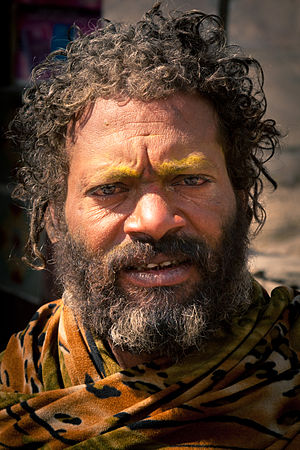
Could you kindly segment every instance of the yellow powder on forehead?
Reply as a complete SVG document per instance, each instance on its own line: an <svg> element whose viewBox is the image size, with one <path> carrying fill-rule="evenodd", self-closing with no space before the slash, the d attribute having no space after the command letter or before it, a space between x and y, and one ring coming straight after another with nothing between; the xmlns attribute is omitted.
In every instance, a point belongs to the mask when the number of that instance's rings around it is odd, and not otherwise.
<svg viewBox="0 0 300 450"><path fill-rule="evenodd" d="M207 159L204 155L192 154L185 158L179 160L175 159L167 161L165 161L156 167L157 174L163 177L173 175L179 173L184 170L189 169L198 169L203 170L211 168L215 168L214 164Z"/></svg>
<svg viewBox="0 0 300 450"><path fill-rule="evenodd" d="M139 178L141 174L139 171L124 164L120 164L115 166L112 165L108 167L100 167L94 170L94 174L87 177L82 177L82 186L90 186L98 184L104 184L108 183L109 184L131 178Z"/></svg>
<svg viewBox="0 0 300 450"><path fill-rule="evenodd" d="M101 171L101 175L106 178L108 178L113 181L115 179L125 178L129 177L133 178L137 178L141 175L140 174L137 170L123 164L118 165L110 167Z"/></svg>
<svg viewBox="0 0 300 450"><path fill-rule="evenodd" d="M160 164L155 165L154 170L159 177L164 178L179 174L184 170L191 169L203 171L216 168L217 167L202 154L192 154L185 158L179 160L175 159L165 161ZM142 176L142 172L127 165L123 164L118 164L118 165L105 168L100 168L95 178L94 183L112 183L119 180L129 178L139 178ZM89 183L93 180L89 179Z"/></svg>

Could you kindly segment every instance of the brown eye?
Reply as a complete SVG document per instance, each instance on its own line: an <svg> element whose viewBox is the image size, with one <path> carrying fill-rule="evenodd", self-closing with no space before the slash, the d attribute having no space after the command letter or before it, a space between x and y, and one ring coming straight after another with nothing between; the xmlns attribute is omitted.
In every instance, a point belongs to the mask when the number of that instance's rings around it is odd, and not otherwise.
<svg viewBox="0 0 300 450"><path fill-rule="evenodd" d="M116 193L117 186L114 184L107 184L109 185L105 185L100 188L99 189L103 195L111 195L115 193Z"/></svg>
<svg viewBox="0 0 300 450"><path fill-rule="evenodd" d="M174 185L189 186L199 186L209 181L206 177L198 175L190 175L186 176L182 176L178 179L175 181Z"/></svg>
<svg viewBox="0 0 300 450"><path fill-rule="evenodd" d="M185 177L183 180L185 185L192 186L202 184L206 181L204 179L199 177L200 176L188 176L190 177Z"/></svg>
<svg viewBox="0 0 300 450"><path fill-rule="evenodd" d="M103 197L110 196L124 192L128 190L122 183L113 183L111 184L107 184L99 186L95 188L90 191L90 195L98 196L99 197Z"/></svg>

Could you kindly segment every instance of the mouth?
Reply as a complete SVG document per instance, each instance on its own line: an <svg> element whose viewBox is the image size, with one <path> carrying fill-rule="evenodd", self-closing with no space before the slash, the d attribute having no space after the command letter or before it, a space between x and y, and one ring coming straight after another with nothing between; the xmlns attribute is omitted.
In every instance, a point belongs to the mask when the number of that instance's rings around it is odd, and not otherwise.
<svg viewBox="0 0 300 450"><path fill-rule="evenodd" d="M187 259L183 260L175 259L168 259L160 257L143 264L131 265L120 271L120 282L123 287L131 285L149 288L152 287L167 286L171 286L183 283L191 279L194 279L196 275L196 267Z"/></svg>
<svg viewBox="0 0 300 450"><path fill-rule="evenodd" d="M139 272L156 271L169 269L177 267L182 264L189 264L188 260L182 261L180 261L175 259L173 260L168 260L157 263L152 262L147 264L134 266L130 266L124 270L128 271L135 271Z"/></svg>

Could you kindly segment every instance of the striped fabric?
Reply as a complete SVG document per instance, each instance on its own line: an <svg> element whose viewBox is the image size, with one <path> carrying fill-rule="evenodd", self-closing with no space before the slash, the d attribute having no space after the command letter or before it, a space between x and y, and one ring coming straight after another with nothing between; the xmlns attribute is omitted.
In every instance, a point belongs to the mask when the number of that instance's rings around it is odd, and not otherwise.
<svg viewBox="0 0 300 450"><path fill-rule="evenodd" d="M203 353L189 354L182 363L165 368L156 361L124 370L119 367L101 342L95 342L92 335L77 323L71 311L59 300L41 307L24 330L13 336L2 356L0 404L0 448L57 449L69 447L76 449L156 449L160 448L255 449L300 449L300 366L299 362L300 342L300 296L285 287L275 288L270 298L259 285L255 282L255 299L248 313L223 329Z"/></svg>

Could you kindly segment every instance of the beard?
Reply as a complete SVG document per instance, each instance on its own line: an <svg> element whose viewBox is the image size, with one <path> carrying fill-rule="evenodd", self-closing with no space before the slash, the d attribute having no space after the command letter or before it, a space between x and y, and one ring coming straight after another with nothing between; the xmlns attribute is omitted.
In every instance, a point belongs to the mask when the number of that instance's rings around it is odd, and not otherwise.
<svg viewBox="0 0 300 450"><path fill-rule="evenodd" d="M150 239L142 239L119 245L106 252L101 251L91 254L82 243L75 241L68 231L54 248L54 255L57 277L66 292L65 301L79 321L97 338L108 342L112 345L136 355L143 353L165 356L177 361L183 358L185 354L196 349L203 350L206 344L226 323L230 323L235 315L241 316L248 308L251 302L252 280L247 268L248 250L249 246L248 235L249 224L245 216L239 212L223 228L222 237L216 247L212 248L204 239L192 237L182 233L166 236L157 241ZM196 267L199 275L199 282L192 281L173 286L163 286L148 288L136 286L124 289L119 282L120 271L128 270L147 263L160 253L170 260L178 259Z"/></svg>

